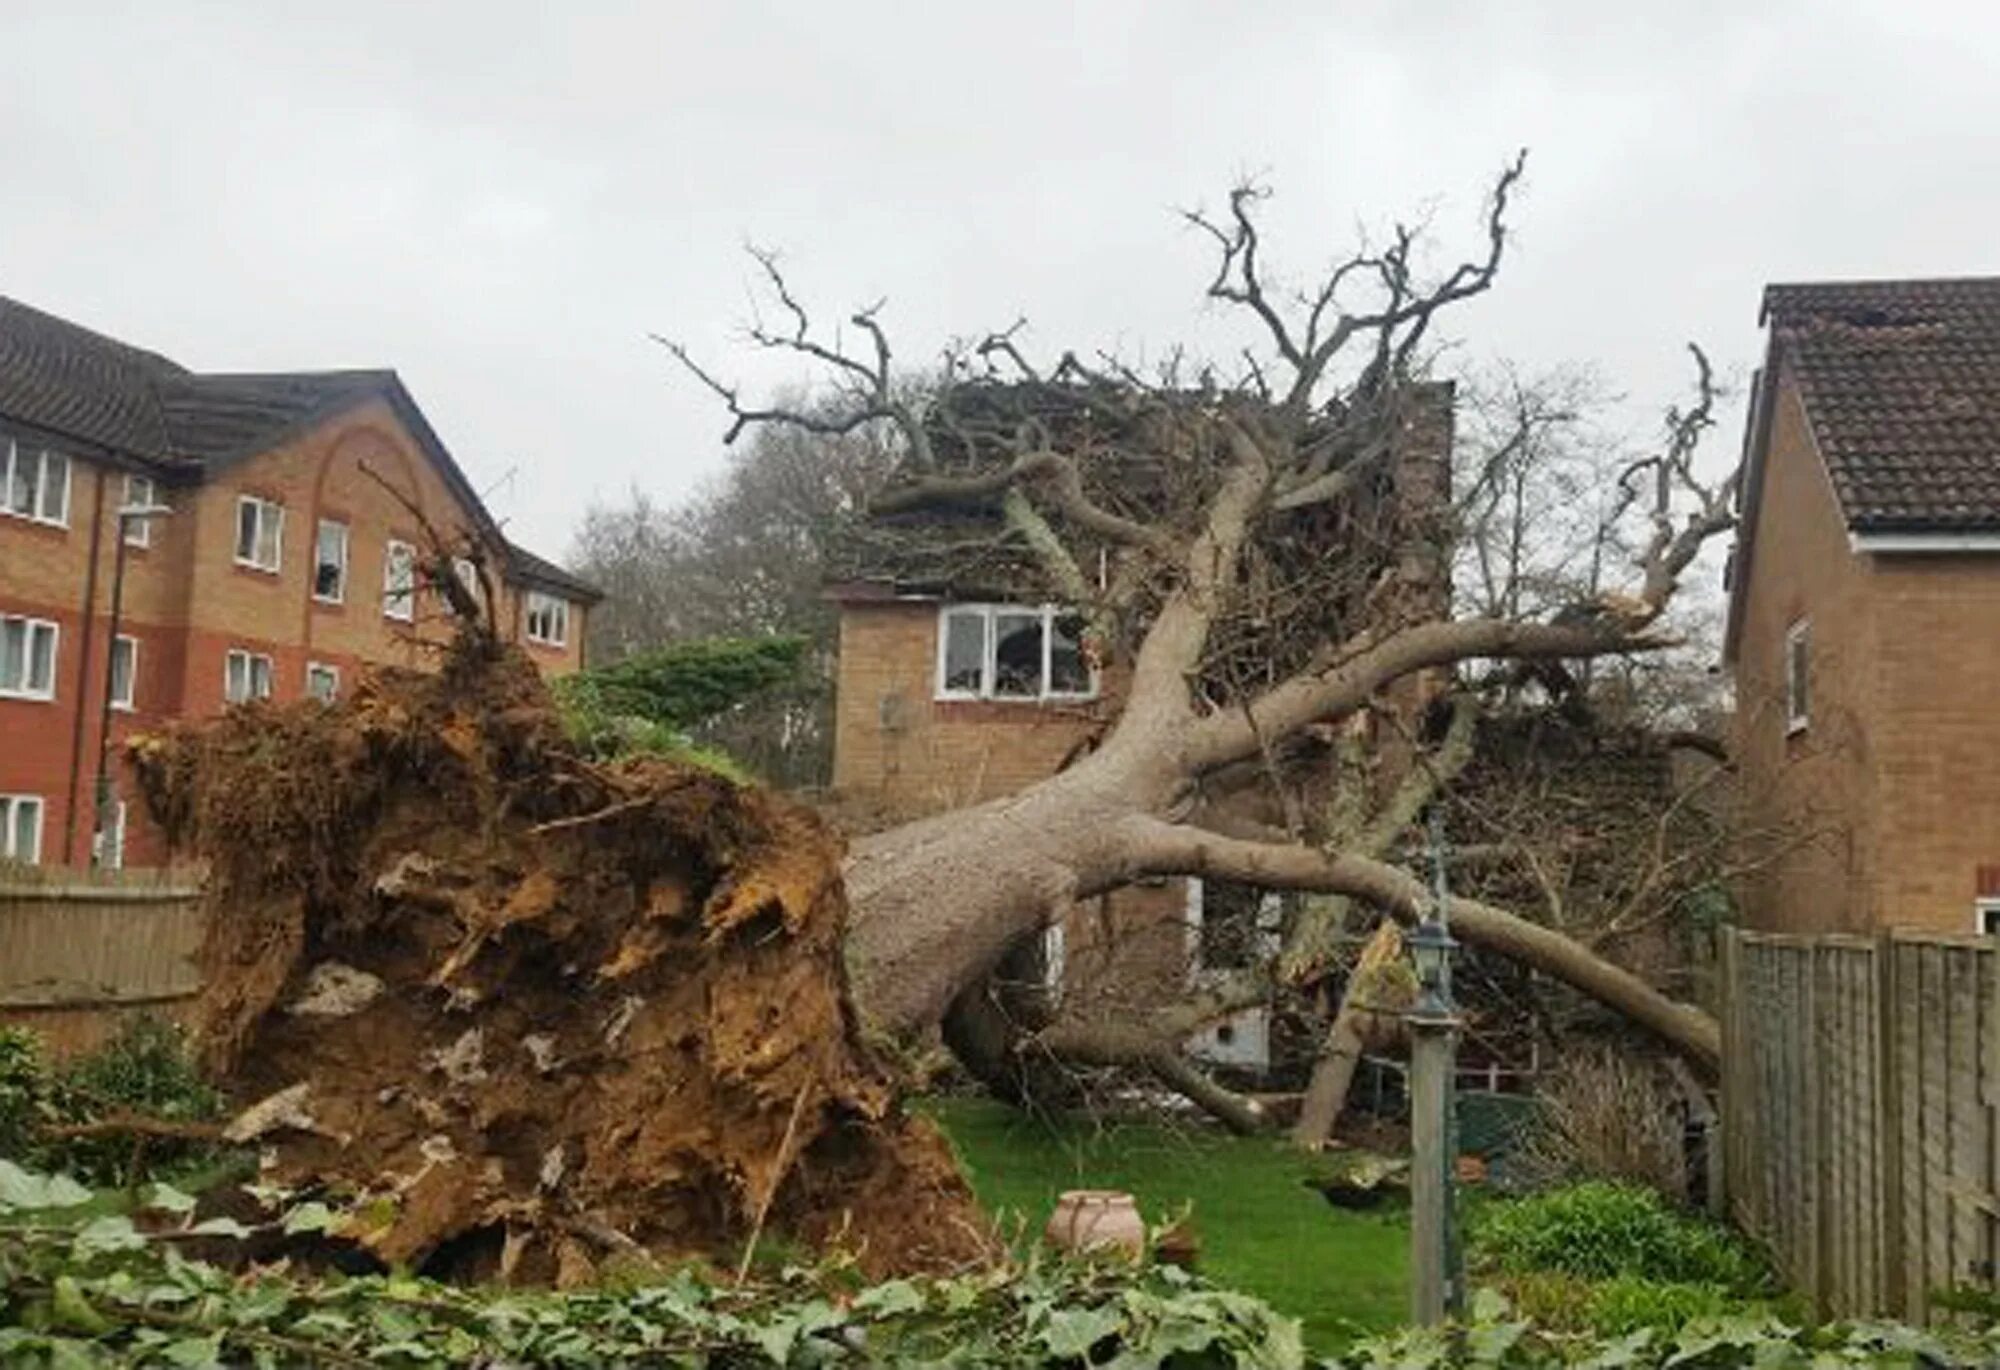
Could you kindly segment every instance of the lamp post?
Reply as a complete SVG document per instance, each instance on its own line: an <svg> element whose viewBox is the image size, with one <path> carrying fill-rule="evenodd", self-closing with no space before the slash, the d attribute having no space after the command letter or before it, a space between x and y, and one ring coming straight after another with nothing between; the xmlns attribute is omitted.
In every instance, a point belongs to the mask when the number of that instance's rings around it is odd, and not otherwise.
<svg viewBox="0 0 2000 1370"><path fill-rule="evenodd" d="M1453 1203L1455 1152L1453 1093L1456 1035L1460 1022L1451 989L1451 959L1458 944L1449 934L1443 835L1439 815L1432 811L1431 842L1435 873L1433 904L1406 940L1418 982L1418 998L1405 1016L1410 1032L1410 1097L1412 1140L1412 1316L1417 1325L1434 1325L1462 1310L1463 1282L1459 1266Z"/></svg>
<svg viewBox="0 0 2000 1370"><path fill-rule="evenodd" d="M95 782L95 817L91 850L91 867L98 870L107 864L109 827L116 802L110 774L111 728L118 634L122 612L122 592L130 527L134 522L172 513L169 507L157 504L121 506L116 512L117 521L111 606L106 641L106 662L100 718L99 745Z"/></svg>

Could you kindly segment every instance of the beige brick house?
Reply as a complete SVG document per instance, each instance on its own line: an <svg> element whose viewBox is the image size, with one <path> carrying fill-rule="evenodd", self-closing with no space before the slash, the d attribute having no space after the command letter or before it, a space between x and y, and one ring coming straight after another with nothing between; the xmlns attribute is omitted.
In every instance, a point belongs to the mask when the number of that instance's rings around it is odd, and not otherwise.
<svg viewBox="0 0 2000 1370"><path fill-rule="evenodd" d="M2000 705L1986 690L2000 674L2000 277L1778 285L1766 289L1761 316L1770 333L1748 423L1742 524L1732 559L1726 654L1737 689L1736 739L1744 828L1769 834L1776 856L1743 882L1744 921L1761 929L1866 931L1895 925L1962 933L2000 931Z"/></svg>

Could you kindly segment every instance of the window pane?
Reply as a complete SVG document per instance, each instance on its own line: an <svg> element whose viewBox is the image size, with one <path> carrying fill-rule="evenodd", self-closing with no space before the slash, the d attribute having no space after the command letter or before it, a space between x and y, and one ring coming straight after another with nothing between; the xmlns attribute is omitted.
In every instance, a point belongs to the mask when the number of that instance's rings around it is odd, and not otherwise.
<svg viewBox="0 0 2000 1370"><path fill-rule="evenodd" d="M982 691L984 669L986 616L980 611L955 611L947 613L943 686L947 692L976 694Z"/></svg>
<svg viewBox="0 0 2000 1370"><path fill-rule="evenodd" d="M1037 611L999 611L994 614L995 642L994 654L995 664L993 692L996 697L1033 698L1042 694L1043 650L1043 616Z"/></svg>
<svg viewBox="0 0 2000 1370"><path fill-rule="evenodd" d="M0 689L19 691L26 687L27 637L28 625L24 619L0 619Z"/></svg>
<svg viewBox="0 0 2000 1370"><path fill-rule="evenodd" d="M272 569L278 567L280 560L280 542L284 511L281 506L265 504L262 508L258 532L257 562L259 566Z"/></svg>
<svg viewBox="0 0 2000 1370"><path fill-rule="evenodd" d="M30 493L27 475L23 468L23 455L12 440L7 440L0 448L0 487L0 506L13 513L26 514L31 511Z"/></svg>
<svg viewBox="0 0 2000 1370"><path fill-rule="evenodd" d="M1090 693L1092 686L1091 675L1082 650L1084 622L1081 616L1072 614L1054 615L1050 651L1050 692L1054 694L1082 695Z"/></svg>
<svg viewBox="0 0 2000 1370"><path fill-rule="evenodd" d="M245 561L253 559L257 544L258 513L256 502L244 498L238 502L238 526L235 556Z"/></svg>
<svg viewBox="0 0 2000 1370"><path fill-rule="evenodd" d="M44 452L42 456L42 488L40 494L40 517L57 522L67 522L68 458L60 453Z"/></svg>
<svg viewBox="0 0 2000 1370"><path fill-rule="evenodd" d="M1258 960L1259 918L1263 903L1263 892L1255 887L1228 881L1204 880L1197 956L1201 968L1215 970L1248 969Z"/></svg>
<svg viewBox="0 0 2000 1370"><path fill-rule="evenodd" d="M269 699L272 692L272 663L269 657L260 655L250 657L250 680L252 693L256 699Z"/></svg>
<svg viewBox="0 0 2000 1370"><path fill-rule="evenodd" d="M8 854L16 859L30 863L36 863L39 858L41 806L39 800L15 799L12 804L13 811Z"/></svg>
<svg viewBox="0 0 2000 1370"><path fill-rule="evenodd" d="M348 534L346 524L322 519L317 528L314 582L314 596L336 602L344 597Z"/></svg>
<svg viewBox="0 0 2000 1370"><path fill-rule="evenodd" d="M50 624L37 624L32 627L29 636L29 659L27 689L39 693L51 693L53 689L56 639L56 629Z"/></svg>
<svg viewBox="0 0 2000 1370"><path fill-rule="evenodd" d="M391 617L406 619L413 617L414 549L407 544L392 541L387 548L385 559L384 592L384 613Z"/></svg>
<svg viewBox="0 0 2000 1370"><path fill-rule="evenodd" d="M134 699L134 673L137 645L134 639L121 636L114 642L111 666L111 696L115 704L130 706Z"/></svg>

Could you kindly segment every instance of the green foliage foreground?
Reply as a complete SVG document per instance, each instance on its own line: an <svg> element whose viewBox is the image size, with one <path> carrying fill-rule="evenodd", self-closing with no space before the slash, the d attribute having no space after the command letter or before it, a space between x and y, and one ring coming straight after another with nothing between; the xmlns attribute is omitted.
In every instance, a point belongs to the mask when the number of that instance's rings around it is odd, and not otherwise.
<svg viewBox="0 0 2000 1370"><path fill-rule="evenodd" d="M254 1231L229 1218L196 1219L194 1197L156 1184L139 1194L139 1219L93 1211L89 1189L0 1160L0 1362L11 1366L380 1365L790 1367L938 1365L1288 1370L1308 1364L1296 1325L1248 1296L1215 1288L1172 1267L1056 1263L1033 1259L942 1279L904 1279L864 1286L846 1266L791 1270L741 1287L687 1269L570 1293L460 1287L402 1275L352 1277L232 1271L184 1254L191 1245L246 1237ZM1398 1334L1359 1344L1321 1365L1341 1370L1570 1366L1655 1368L1893 1366L1968 1367L1993 1363L2000 1339L1992 1333L1943 1334L1885 1325L1804 1330L1769 1318L1699 1319L1672 1330L1644 1329L1616 1338L1551 1335L1516 1317L1502 1299L1485 1293L1465 1327ZM318 1202L277 1209L256 1231L308 1238L338 1229L339 1216Z"/></svg>

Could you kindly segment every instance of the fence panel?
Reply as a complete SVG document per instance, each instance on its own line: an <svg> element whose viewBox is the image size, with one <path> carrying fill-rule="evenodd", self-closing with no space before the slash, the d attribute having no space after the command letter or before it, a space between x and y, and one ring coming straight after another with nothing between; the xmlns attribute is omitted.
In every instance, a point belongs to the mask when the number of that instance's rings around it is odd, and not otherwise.
<svg viewBox="0 0 2000 1370"><path fill-rule="evenodd" d="M23 1024L42 1032L60 1054L89 1047L109 1032L120 1016L139 1010L179 1016L200 986L192 961L201 933L197 879L191 872L83 872L46 868L12 869L0 877L0 1021Z"/></svg>
<svg viewBox="0 0 2000 1370"><path fill-rule="evenodd" d="M2000 962L1988 939L1895 934L1873 939L1730 933L1722 957L1724 1144L1734 1218L1769 1245L1789 1282L1829 1313L1929 1316L1932 1291L1954 1287L1994 1289L2000 1153L1994 1106L2000 1099Z"/></svg>

